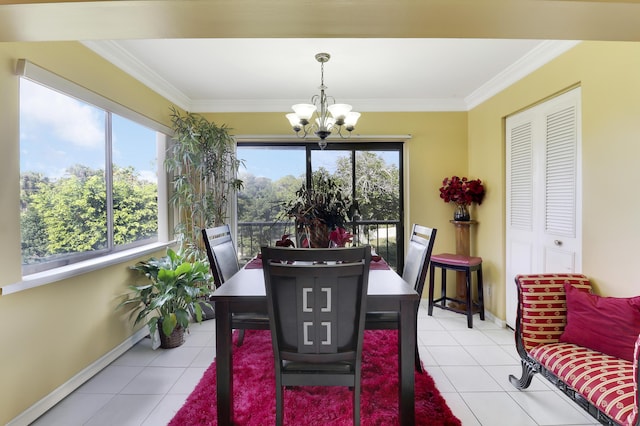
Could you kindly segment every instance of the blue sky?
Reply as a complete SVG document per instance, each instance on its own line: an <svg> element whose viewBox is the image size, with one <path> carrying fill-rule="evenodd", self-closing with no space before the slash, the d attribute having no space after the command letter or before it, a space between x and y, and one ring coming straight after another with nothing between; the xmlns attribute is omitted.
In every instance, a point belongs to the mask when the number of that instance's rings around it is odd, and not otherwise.
<svg viewBox="0 0 640 426"><path fill-rule="evenodd" d="M38 172L52 179L60 178L67 168L76 164L81 164L94 169L104 169L105 159L105 114L103 110L25 79L21 79L20 97L20 162L21 172ZM132 166L145 180L157 182L156 132L121 117L113 114L113 162L122 167ZM275 181L287 175L299 177L305 174L305 148L289 146L285 150L274 147L238 149L238 158L245 161L246 169L241 166L240 173L248 171L257 177L267 177ZM312 158L314 170L324 166L331 173L335 171L336 157L349 155L349 151L313 151ZM389 163L397 163L397 153L379 151L378 155L382 156Z"/></svg>
<svg viewBox="0 0 640 426"><path fill-rule="evenodd" d="M38 172L53 179L58 178L63 175L65 169L78 163L96 169L105 169L105 112L100 109L25 79L21 79L20 96L20 162L21 172ZM122 167L133 166L146 180L157 181L156 170L156 132L113 114L113 162Z"/></svg>
<svg viewBox="0 0 640 426"><path fill-rule="evenodd" d="M267 177L275 181L287 175L292 175L297 178L305 173L305 152L304 147L290 147L286 149L279 149L274 147L260 148L252 147L244 148L240 147L238 150L238 158L245 161L246 167L241 167L240 173L248 172L258 177ZM332 174L335 170L337 157L350 155L349 151L313 151L312 156L313 168L316 169L322 167L326 168ZM376 154L385 159L388 164L394 164L398 165L398 156L397 152L392 152L378 151Z"/></svg>
<svg viewBox="0 0 640 426"><path fill-rule="evenodd" d="M238 158L244 160L246 168L241 166L240 173L249 172L257 177L267 177L275 181L286 175L292 175L296 178L305 173L305 149L289 149L285 150L273 148L264 148L257 149L253 147L247 149L238 148Z"/></svg>

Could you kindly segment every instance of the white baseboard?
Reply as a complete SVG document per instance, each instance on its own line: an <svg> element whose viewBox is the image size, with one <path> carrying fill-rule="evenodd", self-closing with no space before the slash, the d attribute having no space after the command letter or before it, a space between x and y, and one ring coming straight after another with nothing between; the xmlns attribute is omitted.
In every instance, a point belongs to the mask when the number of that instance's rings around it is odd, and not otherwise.
<svg viewBox="0 0 640 426"><path fill-rule="evenodd" d="M485 311L485 318L490 321L498 325L502 328L506 328L506 321L499 318L495 316L490 312L486 310Z"/></svg>
<svg viewBox="0 0 640 426"><path fill-rule="evenodd" d="M149 334L148 328L144 327L138 331L115 348L78 373L45 397L40 400L6 424L8 426L26 426L31 423L102 370L142 339Z"/></svg>

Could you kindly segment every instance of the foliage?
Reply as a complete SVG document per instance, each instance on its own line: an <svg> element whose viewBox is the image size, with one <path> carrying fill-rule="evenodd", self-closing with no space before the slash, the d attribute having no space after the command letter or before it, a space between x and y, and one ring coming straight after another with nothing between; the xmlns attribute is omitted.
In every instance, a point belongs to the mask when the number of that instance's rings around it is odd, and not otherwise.
<svg viewBox="0 0 640 426"><path fill-rule="evenodd" d="M470 180L466 177L459 178L458 176L453 176L450 178L445 178L443 181L443 185L440 189L440 197L446 202L452 202L461 205L469 205L473 203L481 204L485 194L485 190L480 179Z"/></svg>
<svg viewBox="0 0 640 426"><path fill-rule="evenodd" d="M334 229L338 227L344 228L349 219L348 214L352 204L349 196L344 194L343 189L332 177L315 173L311 189L304 184L297 190L294 197L282 204L284 216L295 219L297 226L313 227L319 223L325 224L330 229Z"/></svg>
<svg viewBox="0 0 640 426"><path fill-rule="evenodd" d="M194 312L196 321L202 322L202 309L201 304L195 302L208 293L208 286L212 278L210 274L208 264L200 261L189 262L184 253L175 251L169 248L166 256L158 259L154 258L138 263L130 268L144 274L151 283L138 286L132 285L128 288L133 292L127 295L127 299L120 303L118 307L133 306L131 317L136 315L134 325L146 320L151 333L154 334L159 322L162 324L162 331L166 336L170 336L176 326L181 326L184 330L188 329L190 321L190 311Z"/></svg>
<svg viewBox="0 0 640 426"><path fill-rule="evenodd" d="M243 190L238 193L238 222L247 226L242 227L238 242L239 253L249 256L254 255L261 245L272 244L284 234L292 234L291 224L293 220L284 214L283 200L293 200L306 179L304 174L297 176L287 175L275 180L264 177L257 177L249 173L243 173L242 177L244 184ZM356 179L355 198L348 215L355 219L357 214L359 220L399 220L400 190L398 183L400 179L398 165L386 162L382 155L376 152L356 151ZM351 155L338 155L332 174L322 167L314 171L314 176L329 176L344 189L344 194L352 194L352 166ZM241 151L251 148L240 148ZM275 163L274 167L281 166Z"/></svg>
<svg viewBox="0 0 640 426"><path fill-rule="evenodd" d="M235 178L241 162L235 157L235 139L230 135L229 130L225 125L219 126L198 114L187 112L183 114L172 106L171 111L172 127L174 131L173 142L168 150L165 164L167 171L173 174L173 192L169 201L179 211L175 231L188 255L197 258L204 258L204 248L200 237L202 229L224 224L226 220L229 197L233 197L236 191L242 188L242 180Z"/></svg>
<svg viewBox="0 0 640 426"><path fill-rule="evenodd" d="M21 222L23 263L27 264L45 261L51 258L68 254L102 249L107 247L107 220L105 171L100 169L93 169L80 165L68 168L62 178L51 180L36 173L26 173L21 176ZM132 167L121 168L114 165L113 174L113 201L114 245L121 245L130 243L157 235L157 184L141 179Z"/></svg>
<svg viewBox="0 0 640 426"><path fill-rule="evenodd" d="M356 155L356 165L355 169L356 177L356 207L361 218L383 220L398 220L400 200L399 189L399 168L394 164L387 164L383 158L374 152L358 151ZM351 192L351 160L349 155L338 159L335 177L345 183L346 188Z"/></svg>

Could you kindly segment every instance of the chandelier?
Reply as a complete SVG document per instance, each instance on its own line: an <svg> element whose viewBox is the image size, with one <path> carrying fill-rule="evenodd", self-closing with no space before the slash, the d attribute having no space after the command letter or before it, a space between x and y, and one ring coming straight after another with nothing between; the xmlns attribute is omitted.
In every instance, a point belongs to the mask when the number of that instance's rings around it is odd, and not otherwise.
<svg viewBox="0 0 640 426"><path fill-rule="evenodd" d="M340 137L345 138L349 138L361 113L351 111L352 106L347 104L340 104L336 103L334 98L325 94L327 88L324 84L324 63L328 62L330 58L329 53L319 53L315 55L316 60L321 64L321 77L320 94L312 96L310 104L297 104L292 106L294 113L289 113L286 116L297 136L301 138L305 138L312 132L321 139L318 143L322 150L328 145L326 139L335 129ZM345 136L342 132L343 129L350 133ZM312 122L312 117L316 112L316 118ZM331 98L331 104L328 103Z"/></svg>

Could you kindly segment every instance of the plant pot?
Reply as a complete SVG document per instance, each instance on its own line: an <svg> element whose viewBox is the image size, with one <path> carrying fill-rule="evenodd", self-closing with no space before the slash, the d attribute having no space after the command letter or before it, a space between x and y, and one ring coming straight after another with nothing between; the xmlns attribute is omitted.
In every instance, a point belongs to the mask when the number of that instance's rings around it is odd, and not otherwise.
<svg viewBox="0 0 640 426"><path fill-rule="evenodd" d="M170 336L166 336L162 329L162 325L160 320L159 323L158 328L160 340L160 347L166 349L174 348L181 346L184 342L184 330L180 325L176 326Z"/></svg>
<svg viewBox="0 0 640 426"><path fill-rule="evenodd" d="M194 302L200 304L202 311L202 319L203 321L208 320L215 319L215 312L214 307L212 302L209 302L205 300L201 301ZM195 314L193 311L192 314L193 318L195 318Z"/></svg>
<svg viewBox="0 0 640 426"><path fill-rule="evenodd" d="M315 224L309 228L309 232L310 248L325 248L329 247L330 235L330 231L328 227L323 223Z"/></svg>

